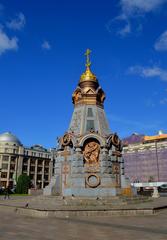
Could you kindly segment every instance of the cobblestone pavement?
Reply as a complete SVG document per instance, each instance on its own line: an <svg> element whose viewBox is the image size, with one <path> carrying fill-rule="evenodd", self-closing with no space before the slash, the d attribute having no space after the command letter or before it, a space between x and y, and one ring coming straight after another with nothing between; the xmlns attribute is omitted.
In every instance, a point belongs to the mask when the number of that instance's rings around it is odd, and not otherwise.
<svg viewBox="0 0 167 240"><path fill-rule="evenodd" d="M5 208L4 211L1 211L0 226L0 240L54 240L83 240L87 239L96 240L135 240L167 240L167 210L162 211L156 215L151 216L121 217L87 217L58 219L54 218L46 218L44 219L27 217L5 212Z"/></svg>

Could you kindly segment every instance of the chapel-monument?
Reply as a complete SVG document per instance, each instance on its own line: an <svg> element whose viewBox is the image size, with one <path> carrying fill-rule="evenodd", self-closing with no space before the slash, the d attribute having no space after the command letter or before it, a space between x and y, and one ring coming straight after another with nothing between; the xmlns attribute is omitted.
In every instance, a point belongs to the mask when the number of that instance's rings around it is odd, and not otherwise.
<svg viewBox="0 0 167 240"><path fill-rule="evenodd" d="M91 71L90 52L91 52L88 48L86 52L86 70L80 77L78 85L72 95L72 99L74 106L74 110L68 131L59 139L58 147L55 152L54 174L49 185L44 190L44 195L78 196L79 197L104 197L120 195L125 190L129 188L130 189L128 180L124 177L124 165L121 152L122 150L122 146L121 141L116 133L114 133L110 130L104 109L105 94L98 81L97 76Z"/></svg>

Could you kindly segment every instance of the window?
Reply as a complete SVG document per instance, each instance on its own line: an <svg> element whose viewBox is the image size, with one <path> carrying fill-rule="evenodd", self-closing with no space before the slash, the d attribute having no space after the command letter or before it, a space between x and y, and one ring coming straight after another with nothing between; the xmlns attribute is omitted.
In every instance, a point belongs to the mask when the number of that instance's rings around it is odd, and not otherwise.
<svg viewBox="0 0 167 240"><path fill-rule="evenodd" d="M93 117L93 113L92 108L88 108L87 117Z"/></svg>
<svg viewBox="0 0 167 240"><path fill-rule="evenodd" d="M46 181L48 181L49 180L48 175L44 175L45 182Z"/></svg>
<svg viewBox="0 0 167 240"><path fill-rule="evenodd" d="M38 173L42 173L42 167L38 167L37 170Z"/></svg>
<svg viewBox="0 0 167 240"><path fill-rule="evenodd" d="M35 167L34 166L30 166L30 171L34 172L35 171Z"/></svg>
<svg viewBox="0 0 167 240"><path fill-rule="evenodd" d="M34 174L30 174L30 179L33 180L34 180L35 176Z"/></svg>
<svg viewBox="0 0 167 240"><path fill-rule="evenodd" d="M23 166L22 170L23 170L24 173L26 171L27 173L27 166Z"/></svg>
<svg viewBox="0 0 167 240"><path fill-rule="evenodd" d="M49 173L49 169L47 168L45 168L44 173L47 173L45 174Z"/></svg>
<svg viewBox="0 0 167 240"><path fill-rule="evenodd" d="M9 178L12 179L13 177L13 173L10 173L10 174Z"/></svg>
<svg viewBox="0 0 167 240"><path fill-rule="evenodd" d="M2 172L1 174L1 178L7 178L7 172Z"/></svg>
<svg viewBox="0 0 167 240"><path fill-rule="evenodd" d="M2 169L8 169L8 164L7 163L3 163L2 165Z"/></svg>
<svg viewBox="0 0 167 240"><path fill-rule="evenodd" d="M49 166L49 161L45 161L45 166Z"/></svg>
<svg viewBox="0 0 167 240"><path fill-rule="evenodd" d="M23 165L27 165L28 163L28 158L23 158Z"/></svg>
<svg viewBox="0 0 167 240"><path fill-rule="evenodd" d="M11 156L11 161L15 162L16 158L15 156Z"/></svg>
<svg viewBox="0 0 167 240"><path fill-rule="evenodd" d="M10 167L11 170L15 170L15 164L11 164Z"/></svg>
<svg viewBox="0 0 167 240"><path fill-rule="evenodd" d="M94 120L87 120L86 131L94 130Z"/></svg>
<svg viewBox="0 0 167 240"><path fill-rule="evenodd" d="M38 160L38 165L42 165L43 161L42 160Z"/></svg>
<svg viewBox="0 0 167 240"><path fill-rule="evenodd" d="M8 161L9 160L9 156L4 155L2 158L3 161Z"/></svg>
<svg viewBox="0 0 167 240"><path fill-rule="evenodd" d="M35 165L35 160L33 159L31 159L31 165Z"/></svg>
<svg viewBox="0 0 167 240"><path fill-rule="evenodd" d="M42 180L42 176L41 175L37 175L37 180Z"/></svg>

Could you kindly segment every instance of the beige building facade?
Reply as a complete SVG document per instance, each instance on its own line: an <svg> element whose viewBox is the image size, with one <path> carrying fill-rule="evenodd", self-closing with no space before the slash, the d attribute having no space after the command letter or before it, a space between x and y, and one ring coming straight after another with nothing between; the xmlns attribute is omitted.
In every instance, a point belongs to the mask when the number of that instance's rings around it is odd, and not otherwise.
<svg viewBox="0 0 167 240"><path fill-rule="evenodd" d="M31 147L27 147L23 146L19 139L10 132L7 132L0 135L0 186L3 187L10 186L11 188L16 185L16 181L21 174L25 174L30 176L32 187L38 189L42 189L49 184L52 175L53 163L53 155L52 150L45 149L40 145L34 145Z"/></svg>

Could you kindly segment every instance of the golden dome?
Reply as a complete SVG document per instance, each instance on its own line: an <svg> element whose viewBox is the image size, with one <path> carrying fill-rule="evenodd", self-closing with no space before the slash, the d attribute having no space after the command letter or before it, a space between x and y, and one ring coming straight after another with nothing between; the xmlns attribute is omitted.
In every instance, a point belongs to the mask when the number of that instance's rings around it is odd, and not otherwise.
<svg viewBox="0 0 167 240"><path fill-rule="evenodd" d="M86 71L82 74L80 78L80 82L88 81L92 81L97 82L97 78L96 77L91 71L89 66L87 66Z"/></svg>
<svg viewBox="0 0 167 240"><path fill-rule="evenodd" d="M91 72L90 67L91 66L90 57L91 50L89 49L87 49L85 53L86 59L86 71L81 75L80 80L80 84L81 82L90 81L97 82L97 79L95 75Z"/></svg>

